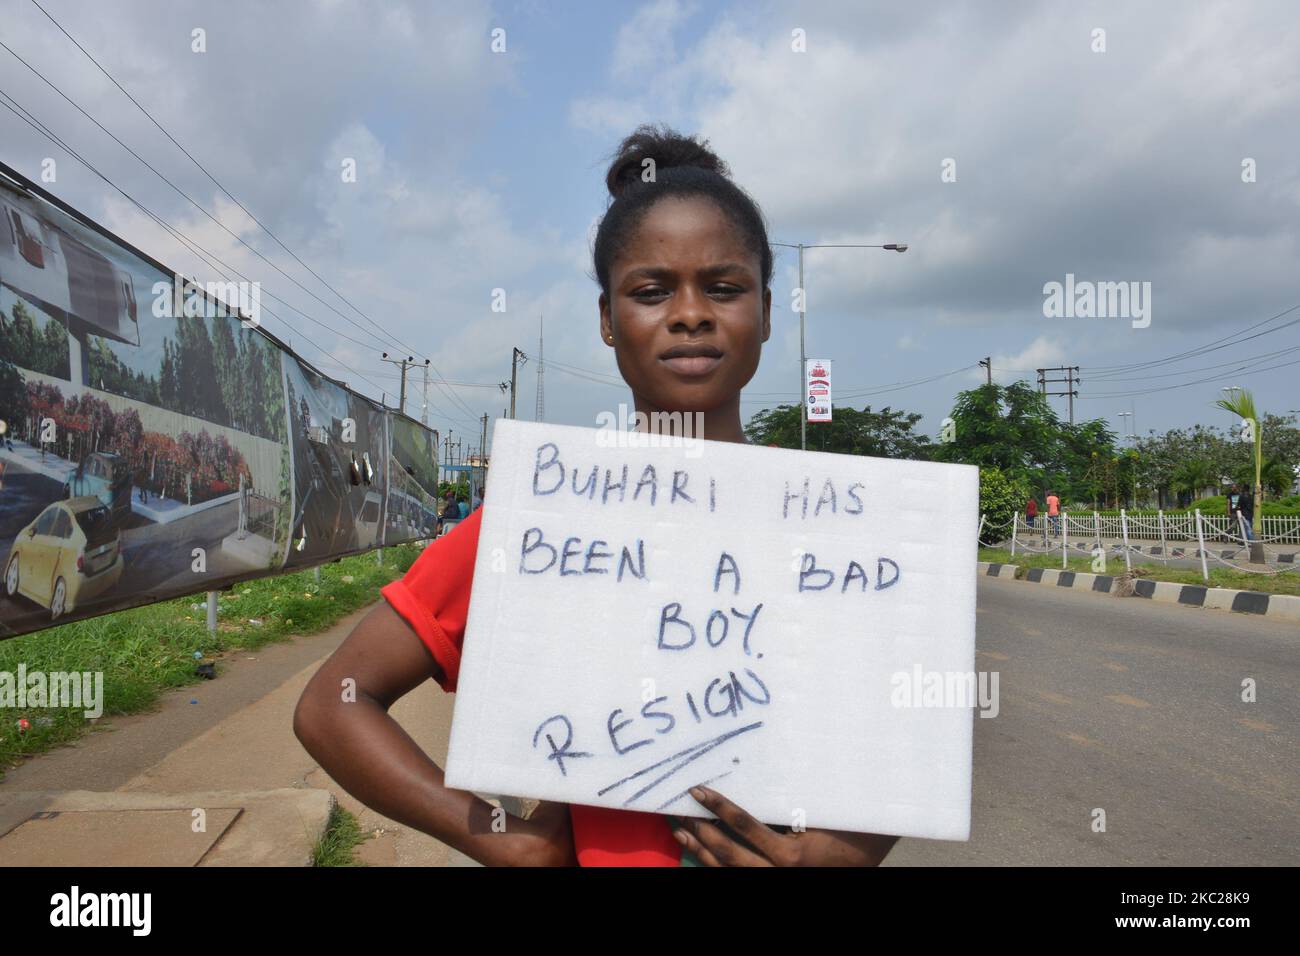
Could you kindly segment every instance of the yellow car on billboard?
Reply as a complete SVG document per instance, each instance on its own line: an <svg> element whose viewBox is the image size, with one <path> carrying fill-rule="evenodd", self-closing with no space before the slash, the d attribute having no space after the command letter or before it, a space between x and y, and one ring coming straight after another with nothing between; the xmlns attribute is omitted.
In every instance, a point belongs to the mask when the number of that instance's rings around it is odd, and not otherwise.
<svg viewBox="0 0 1300 956"><path fill-rule="evenodd" d="M16 536L10 551L4 577L7 595L21 594L50 610L51 619L56 619L115 585L121 576L124 565L118 533L110 509L94 496L79 496L50 505Z"/></svg>

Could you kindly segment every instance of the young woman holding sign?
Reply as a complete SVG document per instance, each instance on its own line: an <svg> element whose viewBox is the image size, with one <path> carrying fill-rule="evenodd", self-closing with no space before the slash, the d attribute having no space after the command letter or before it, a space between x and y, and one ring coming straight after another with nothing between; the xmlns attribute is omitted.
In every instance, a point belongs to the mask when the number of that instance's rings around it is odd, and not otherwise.
<svg viewBox="0 0 1300 956"><path fill-rule="evenodd" d="M786 832L762 824L717 792L701 786L691 792L719 821L671 818L655 814L544 802L526 820L510 819L504 833L492 829L493 807L473 794L444 787L443 772L387 713L395 701L431 677L449 692L455 691L477 548L481 509L430 545L403 578L382 589L386 602L374 608L312 678L297 707L293 728L306 748L342 787L378 812L430 834L483 863L526 865L876 865L888 853L896 837L822 830ZM725 164L703 144L666 130L642 127L624 141L605 178L612 199L598 230L593 251L599 296L600 336L614 351L639 413L700 413L707 440L744 442L739 394L755 373L770 327L772 255L762 214L751 198L730 181ZM355 682L355 701L345 702L339 690L349 678Z"/></svg>

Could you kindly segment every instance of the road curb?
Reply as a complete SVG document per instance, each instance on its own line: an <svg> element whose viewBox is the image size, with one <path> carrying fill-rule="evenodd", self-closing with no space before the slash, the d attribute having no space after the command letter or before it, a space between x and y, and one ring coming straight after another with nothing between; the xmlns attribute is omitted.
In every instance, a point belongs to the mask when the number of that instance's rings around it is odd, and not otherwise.
<svg viewBox="0 0 1300 956"><path fill-rule="evenodd" d="M1135 596L1165 603L1171 603L1251 614L1300 623L1300 597L1251 591L1182 584L1138 578L1134 582ZM978 574L985 576L1020 579L1029 582L1109 594L1116 593L1116 575L1103 575L1048 568L1026 568L1020 565L979 561L977 565Z"/></svg>

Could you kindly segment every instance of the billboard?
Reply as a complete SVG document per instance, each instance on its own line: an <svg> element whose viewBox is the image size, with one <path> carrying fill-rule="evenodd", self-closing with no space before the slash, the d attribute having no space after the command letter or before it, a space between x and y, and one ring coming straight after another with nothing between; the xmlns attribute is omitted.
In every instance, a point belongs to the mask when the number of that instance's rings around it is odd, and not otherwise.
<svg viewBox="0 0 1300 956"><path fill-rule="evenodd" d="M832 422L831 371L831 360L807 360L805 371L805 402L808 422Z"/></svg>
<svg viewBox="0 0 1300 956"><path fill-rule="evenodd" d="M0 163L0 639L72 620L198 592L434 534L432 515L438 480L437 433L331 380L222 300L180 282L171 271L91 222Z"/></svg>

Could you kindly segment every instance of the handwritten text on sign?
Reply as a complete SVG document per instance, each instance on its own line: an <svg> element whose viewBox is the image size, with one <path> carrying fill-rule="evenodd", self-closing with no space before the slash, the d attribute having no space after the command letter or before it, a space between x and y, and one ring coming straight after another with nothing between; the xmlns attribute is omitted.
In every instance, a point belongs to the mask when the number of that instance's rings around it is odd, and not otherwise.
<svg viewBox="0 0 1300 956"><path fill-rule="evenodd" d="M694 448L614 447L596 430L499 420L496 429L447 767L447 784L456 788L681 815L704 815L685 791L706 782L767 823L959 839L969 836L971 707L925 706L919 695L900 706L897 674L973 672L977 476L974 468L704 442Z"/></svg>

